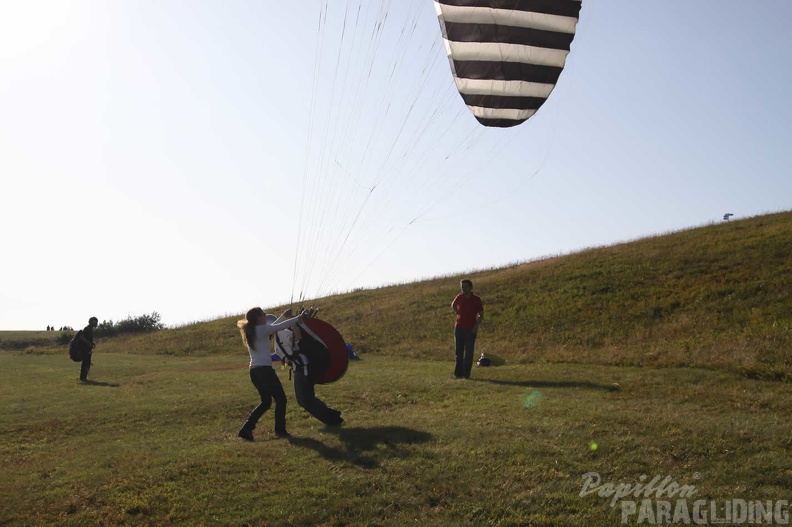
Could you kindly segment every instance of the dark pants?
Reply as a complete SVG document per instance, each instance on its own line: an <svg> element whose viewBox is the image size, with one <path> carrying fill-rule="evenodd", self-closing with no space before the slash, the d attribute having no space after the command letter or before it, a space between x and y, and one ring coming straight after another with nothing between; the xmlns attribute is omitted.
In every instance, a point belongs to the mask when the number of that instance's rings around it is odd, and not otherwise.
<svg viewBox="0 0 792 527"><path fill-rule="evenodd" d="M474 350L476 335L471 328L455 328L454 330L456 363L454 372L456 377L463 377L468 378L471 372L474 356Z"/></svg>
<svg viewBox="0 0 792 527"><path fill-rule="evenodd" d="M87 380L87 376L91 366L92 352L88 351L83 353L83 359L81 363L80 380Z"/></svg>
<svg viewBox="0 0 792 527"><path fill-rule="evenodd" d="M259 393L262 402L253 410L242 427L251 430L255 429L257 422L266 411L271 407L274 398L275 404L275 433L286 433L286 407L287 401L285 393L281 383L274 369L270 366L262 366L249 369L251 381Z"/></svg>
<svg viewBox="0 0 792 527"><path fill-rule="evenodd" d="M294 387L295 397L298 404L316 418L325 424L338 424L340 420L341 412L328 406L315 395L315 382L305 373L304 368L297 366L294 370Z"/></svg>

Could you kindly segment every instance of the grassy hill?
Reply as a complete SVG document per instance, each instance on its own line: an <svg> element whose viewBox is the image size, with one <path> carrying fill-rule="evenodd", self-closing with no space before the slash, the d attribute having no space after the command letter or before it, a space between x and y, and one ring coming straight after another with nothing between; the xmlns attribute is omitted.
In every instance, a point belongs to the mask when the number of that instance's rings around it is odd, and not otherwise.
<svg viewBox="0 0 792 527"><path fill-rule="evenodd" d="M705 226L533 262L471 273L475 291L485 300L486 318L477 343L478 350L499 355L514 363L551 362L668 366L691 366L738 371L750 377L792 379L792 211ZM358 352L365 354L397 355L448 361L453 354L451 300L458 291L459 275L418 282L347 293L313 301L321 308L320 316L335 325ZM239 353L241 348L235 325L237 316L150 334L110 339L101 344L101 352L129 351L175 355ZM278 313L284 306L262 306ZM37 340L31 351L43 345Z"/></svg>
<svg viewBox="0 0 792 527"><path fill-rule="evenodd" d="M792 376L792 211L705 226L634 241L467 275L485 301L486 319L477 343L478 349L499 355L514 363L546 362L670 366L692 366L740 371L746 375L789 380ZM353 292L314 301L322 309L321 316L336 326L356 350L364 354L404 355L435 360L449 360L452 354L452 312L449 304L458 290L459 275ZM110 341L101 347L108 350L143 349L155 353L182 354L205 353L239 353L240 345L235 326L237 316L150 335Z"/></svg>
<svg viewBox="0 0 792 527"><path fill-rule="evenodd" d="M264 415L252 444L236 438L236 431L257 402L233 317L149 334L117 337L99 342L88 383L77 382L78 365L69 360L56 332L0 332L0 459L5 473L0 483L0 525L61 526L106 525L335 526L472 525L557 527L668 523L668 507L679 507L675 497L643 493L650 510L632 514L607 493L607 485L632 485L658 477L696 489L686 508L703 499L712 524L734 503L750 503L750 523L770 523L760 512L769 502L783 507L772 519L783 524L792 482L791 436L792 388L790 381L790 294L792 213L783 213L709 226L470 275L488 307L478 347L508 358L507 366L475 369L471 380L455 380L451 374L451 303L460 277L450 277L335 296L318 301L325 315L363 355L339 382L317 388L320 397L344 412L346 423L336 430L324 427L295 404L286 370L276 369L288 395L287 423L293 439L280 441L272 433L272 414ZM602 476L602 492L584 492L587 473Z"/></svg>

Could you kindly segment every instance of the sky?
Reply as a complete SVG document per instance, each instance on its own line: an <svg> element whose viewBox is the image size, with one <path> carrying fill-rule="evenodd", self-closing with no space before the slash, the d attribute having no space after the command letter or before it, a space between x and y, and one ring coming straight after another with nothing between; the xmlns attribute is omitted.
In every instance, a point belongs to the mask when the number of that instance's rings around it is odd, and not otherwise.
<svg viewBox="0 0 792 527"><path fill-rule="evenodd" d="M472 272L719 222L727 212L739 218L792 209L792 34L788 30L792 4L787 0L585 0L567 65L547 103L528 122L511 129L486 129L474 121L454 87L431 0L301 2L247 1L41 0L0 3L0 330L40 330L49 325L83 327L91 316L114 321L156 312L169 327L240 314L252 306L273 307L352 290ZM456 280L449 278L449 301L458 290Z"/></svg>

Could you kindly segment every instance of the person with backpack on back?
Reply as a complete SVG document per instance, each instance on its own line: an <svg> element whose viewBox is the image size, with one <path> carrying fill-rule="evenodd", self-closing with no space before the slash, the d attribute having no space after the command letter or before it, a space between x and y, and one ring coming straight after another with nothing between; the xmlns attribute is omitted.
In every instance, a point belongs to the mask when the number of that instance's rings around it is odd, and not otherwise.
<svg viewBox="0 0 792 527"><path fill-rule="evenodd" d="M80 381L87 381L87 376L91 366L92 366L92 352L95 347L95 344L93 336L93 329L98 326L98 319L95 317L91 317L87 326L74 337L77 339L77 346L82 348L82 357L80 375Z"/></svg>
<svg viewBox="0 0 792 527"><path fill-rule="evenodd" d="M341 416L341 412L329 406L316 396L315 389L317 369L322 369L321 358L325 350L318 337L310 334L308 328L303 325L295 325L289 329L276 332L276 340L275 351L291 367L294 376L293 383L295 397L299 406L327 426L336 427L342 425L344 420ZM316 313L313 309L303 314L310 319ZM292 316L291 310L287 310L282 317ZM317 350L320 354L314 354L311 350Z"/></svg>

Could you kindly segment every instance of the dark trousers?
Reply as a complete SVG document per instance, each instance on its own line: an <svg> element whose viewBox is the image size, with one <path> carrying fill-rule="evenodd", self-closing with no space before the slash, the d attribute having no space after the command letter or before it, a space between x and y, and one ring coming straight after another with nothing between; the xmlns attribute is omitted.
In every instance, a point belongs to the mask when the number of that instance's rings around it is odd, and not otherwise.
<svg viewBox="0 0 792 527"><path fill-rule="evenodd" d="M287 399L282 385L274 369L270 366L262 366L249 369L251 381L259 393L262 402L253 410L247 419L243 427L251 430L255 429L257 422L266 411L271 407L274 398L275 404L275 432L280 433L286 431L286 409Z"/></svg>
<svg viewBox="0 0 792 527"><path fill-rule="evenodd" d="M474 350L476 335L471 328L454 328L455 348L455 354L456 360L454 373L456 377L469 377L471 372L474 356Z"/></svg>
<svg viewBox="0 0 792 527"><path fill-rule="evenodd" d="M83 359L81 363L80 380L87 380L87 376L91 366L92 352L88 351L83 353Z"/></svg>
<svg viewBox="0 0 792 527"><path fill-rule="evenodd" d="M294 370L294 387L295 397L298 404L316 418L325 424L336 424L340 421L341 412L328 406L315 395L315 383L305 372L303 367L297 366Z"/></svg>

